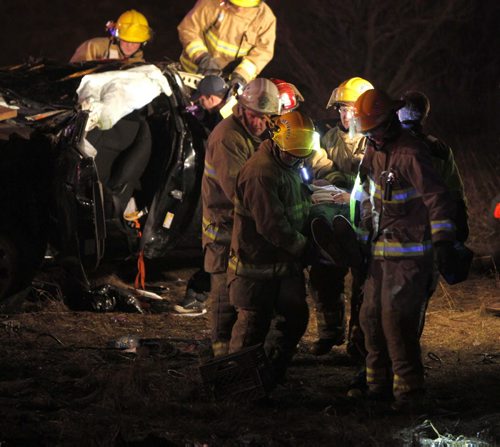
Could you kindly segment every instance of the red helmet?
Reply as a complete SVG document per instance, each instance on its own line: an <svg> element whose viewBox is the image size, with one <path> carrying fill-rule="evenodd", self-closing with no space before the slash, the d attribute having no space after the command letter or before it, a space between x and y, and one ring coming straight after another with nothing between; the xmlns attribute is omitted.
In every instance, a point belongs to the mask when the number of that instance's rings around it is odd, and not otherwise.
<svg viewBox="0 0 500 447"><path fill-rule="evenodd" d="M304 98L299 91L294 85L283 80L274 78L269 79L277 86L279 93L280 97L280 101L282 105L282 114L290 112L294 110L299 106L299 102L303 102Z"/></svg>

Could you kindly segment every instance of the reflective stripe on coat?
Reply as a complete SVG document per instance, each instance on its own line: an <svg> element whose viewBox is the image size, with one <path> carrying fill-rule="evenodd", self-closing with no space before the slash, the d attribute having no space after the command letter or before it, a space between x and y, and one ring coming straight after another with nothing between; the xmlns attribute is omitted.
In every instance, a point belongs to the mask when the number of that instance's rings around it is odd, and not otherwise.
<svg viewBox="0 0 500 447"><path fill-rule="evenodd" d="M423 142L403 130L395 141L386 144L383 150L375 150L373 145L369 144L361 166L361 175L364 179L363 186L366 196L357 191L355 193L362 201L361 205L360 234L371 234L372 252L375 258L412 257L426 255L432 248L432 243L441 240L455 240L455 226L452 218L455 212L455 205L447 188L433 166L429 152ZM387 181L390 176L393 181Z"/></svg>
<svg viewBox="0 0 500 447"><path fill-rule="evenodd" d="M264 1L256 8L242 8L236 13L231 7L221 6L219 0L198 0L194 7L184 18L178 26L179 38L183 47L180 61L184 69L190 72L197 72L197 66L195 60L201 55L207 52L214 58L221 69L236 59L242 59L234 71L242 76L247 81L254 79L263 69L273 57L276 34L276 18L268 5Z"/></svg>

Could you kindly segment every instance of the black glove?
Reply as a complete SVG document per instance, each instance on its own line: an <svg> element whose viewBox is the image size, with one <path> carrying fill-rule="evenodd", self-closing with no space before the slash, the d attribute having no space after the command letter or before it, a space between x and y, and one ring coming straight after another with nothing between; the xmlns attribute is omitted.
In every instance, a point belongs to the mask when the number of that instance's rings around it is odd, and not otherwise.
<svg viewBox="0 0 500 447"><path fill-rule="evenodd" d="M452 241L439 241L434 244L434 250L435 248L437 266L439 271L443 276L446 279L454 276L456 271L458 267L457 262L457 254Z"/></svg>
<svg viewBox="0 0 500 447"><path fill-rule="evenodd" d="M242 76L237 73L233 72L230 76L229 80L230 88L231 90L236 92L240 94L245 86L246 86L247 82Z"/></svg>
<svg viewBox="0 0 500 447"><path fill-rule="evenodd" d="M209 53L205 53L195 61L198 66L197 73L205 75L217 75L220 73L220 69L215 59L211 57Z"/></svg>

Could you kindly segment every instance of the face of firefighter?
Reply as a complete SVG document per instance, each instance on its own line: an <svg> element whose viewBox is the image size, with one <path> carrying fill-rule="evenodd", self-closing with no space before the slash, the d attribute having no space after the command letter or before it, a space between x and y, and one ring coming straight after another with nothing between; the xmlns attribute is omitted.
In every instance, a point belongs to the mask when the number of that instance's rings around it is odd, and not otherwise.
<svg viewBox="0 0 500 447"><path fill-rule="evenodd" d="M268 119L267 115L260 114L248 109L243 108L243 117L246 126L250 133L255 136L259 137L267 130L268 126Z"/></svg>
<svg viewBox="0 0 500 447"><path fill-rule="evenodd" d="M301 160L300 158L295 157L284 151L279 150L278 154L282 162L286 165L292 167L298 166L300 164Z"/></svg>
<svg viewBox="0 0 500 447"><path fill-rule="evenodd" d="M120 48L125 57L129 57L131 56L140 49L141 45L141 43L129 42L121 40L119 42Z"/></svg>
<svg viewBox="0 0 500 447"><path fill-rule="evenodd" d="M206 110L209 111L215 108L221 104L222 100L223 99L215 95L201 95L198 101L201 107Z"/></svg>
<svg viewBox="0 0 500 447"><path fill-rule="evenodd" d="M339 112L342 125L345 129L349 129L352 120L354 115L354 107L352 106L346 105L344 104L339 107Z"/></svg>

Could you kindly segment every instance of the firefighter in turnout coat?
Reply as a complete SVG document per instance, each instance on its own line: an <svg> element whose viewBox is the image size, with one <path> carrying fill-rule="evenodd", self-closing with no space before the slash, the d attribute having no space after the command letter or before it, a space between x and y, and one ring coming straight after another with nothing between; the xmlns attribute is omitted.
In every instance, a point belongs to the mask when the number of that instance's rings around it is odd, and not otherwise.
<svg viewBox="0 0 500 447"><path fill-rule="evenodd" d="M181 64L184 70L194 73L209 74L218 74L222 71L229 75L231 84L238 84L242 86L256 77L270 61L273 57L276 34L276 19L272 11L264 1L258 0L231 0L227 1L211 0L198 0L193 8L184 18L178 26L178 31L183 50L180 59Z"/></svg>
<svg viewBox="0 0 500 447"><path fill-rule="evenodd" d="M440 271L454 268L454 255L455 225L451 219L455 214L454 203L446 187L433 167L430 155L422 141L401 128L396 112L404 102L392 100L384 91L368 90L359 97L355 105L356 127L370 140L360 167L360 174L365 195L362 201L359 235L372 249L364 291L364 299L361 309L360 320L368 353L366 360L368 392L374 399L395 397L393 408L399 410L419 405L424 389L424 374L419 339L420 322L425 309L429 285L433 274L433 250L435 250Z"/></svg>
<svg viewBox="0 0 500 447"><path fill-rule="evenodd" d="M242 166L254 153L266 134L270 116L280 113L279 91L272 82L263 78L257 78L246 86L235 107L232 114L217 125L208 138L205 159L205 166L202 181L202 200L203 208L202 231L202 242L204 249L204 269L211 274L211 287L210 298L212 305L211 327L212 335L212 347L216 356L226 354L228 349L232 326L235 319L235 312L229 301L226 276L233 223L233 203L237 176Z"/></svg>
<svg viewBox="0 0 500 447"><path fill-rule="evenodd" d="M132 63L137 62L144 62L143 48L152 36L152 31L145 16L136 10L129 10L122 13L116 22L108 22L106 26L111 36L109 37L98 37L90 39L82 43L77 49L69 61L72 63L96 60L121 60Z"/></svg>
<svg viewBox="0 0 500 447"><path fill-rule="evenodd" d="M301 159L310 155L313 149L319 142L311 119L296 110L283 115L277 119L272 139L262 143L257 152L242 168L237 181L234 223L228 272L230 300L237 310L237 320L233 328L230 344L230 353L236 352L244 348L264 342L274 317L274 340L266 345L266 349L278 382L284 376L286 369L307 326L308 318L302 256L305 250L307 239L303 232L310 205L310 192L302 182L298 169Z"/></svg>
<svg viewBox="0 0 500 447"><path fill-rule="evenodd" d="M334 127L327 131L321 140L321 150L314 153L309 162L314 175L314 183L326 182L350 192L340 193L333 198L334 203L316 204L312 209L310 218L323 214L330 222L337 213L349 219L349 198L366 145L366 138L355 131L353 118L355 101L365 91L374 87L370 82L360 77L354 77L343 82L333 91L326 108L334 107L340 113L340 122ZM348 271L347 267L334 265L320 257L313 260L309 273L311 294L315 303L318 329L318 339L314 343L311 352L315 355L326 355L334 345L343 345L345 338L345 306L344 283ZM353 280L351 310L351 317L349 325L349 352L355 354L356 360L359 356L356 349L351 349L351 337L353 324L357 328L359 302L360 304L362 277L361 272L356 269L353 273Z"/></svg>

